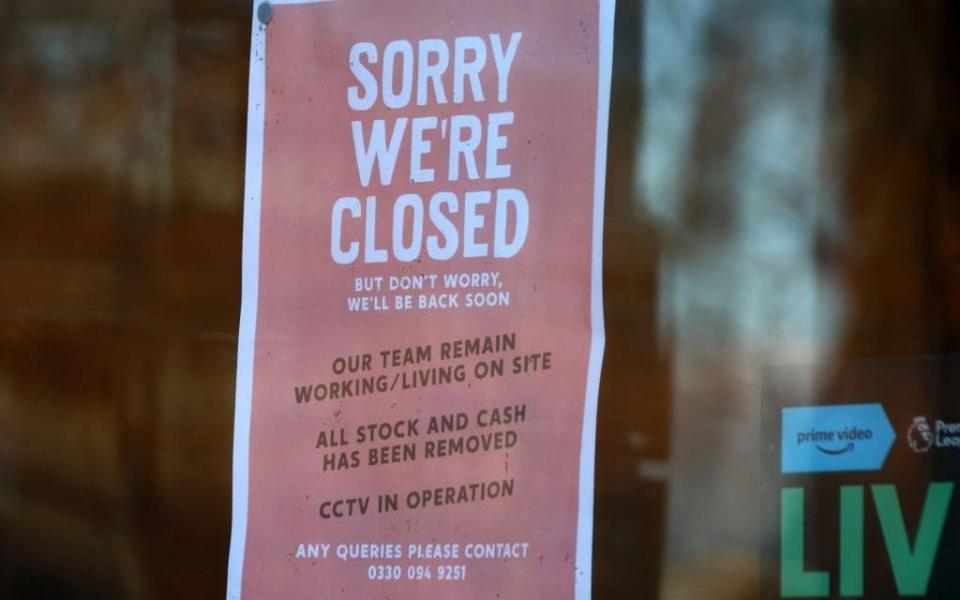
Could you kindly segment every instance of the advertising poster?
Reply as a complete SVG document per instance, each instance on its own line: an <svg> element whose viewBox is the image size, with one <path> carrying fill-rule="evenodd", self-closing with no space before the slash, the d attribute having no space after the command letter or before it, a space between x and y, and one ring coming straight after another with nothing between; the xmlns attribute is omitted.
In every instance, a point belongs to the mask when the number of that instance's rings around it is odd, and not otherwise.
<svg viewBox="0 0 960 600"><path fill-rule="evenodd" d="M956 488L960 466L960 359L930 358L858 362L830 369L796 367L772 369L766 379L764 415L763 529L765 542L762 560L765 599L794 598L929 598L941 600L960 598L960 573L953 561L960 551L960 494Z"/></svg>
<svg viewBox="0 0 960 600"><path fill-rule="evenodd" d="M614 3L606 0L396 0L289 1L254 5L250 82L242 305L236 403L233 524L227 596L233 598L588 598L590 593L595 415L603 341L600 263Z"/></svg>

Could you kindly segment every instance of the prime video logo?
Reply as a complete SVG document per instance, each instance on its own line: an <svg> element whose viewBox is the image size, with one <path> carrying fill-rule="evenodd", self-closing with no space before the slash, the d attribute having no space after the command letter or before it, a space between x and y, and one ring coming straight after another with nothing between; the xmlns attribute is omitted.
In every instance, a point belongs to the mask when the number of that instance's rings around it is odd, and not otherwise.
<svg viewBox="0 0 960 600"><path fill-rule="evenodd" d="M843 428L839 430L829 429L820 430L813 428L806 432L797 433L797 445L813 444L816 449L824 454L838 456L855 450L857 441L866 441L872 439L873 435L872 429L862 429L855 426Z"/></svg>
<svg viewBox="0 0 960 600"><path fill-rule="evenodd" d="M881 404L850 404L840 405L783 408L782 413L781 465L783 473L798 473L879 470L883 466L896 435Z"/></svg>

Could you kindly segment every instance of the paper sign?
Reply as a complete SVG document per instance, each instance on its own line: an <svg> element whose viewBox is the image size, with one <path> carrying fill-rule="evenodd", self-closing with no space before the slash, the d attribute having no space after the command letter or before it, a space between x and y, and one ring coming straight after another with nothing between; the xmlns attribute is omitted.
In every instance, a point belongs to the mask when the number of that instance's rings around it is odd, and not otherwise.
<svg viewBox="0 0 960 600"><path fill-rule="evenodd" d="M603 338L600 267L606 139L612 44L612 1L333 0L273 2L271 8L255 6L251 59L242 305L236 407L233 528L227 594L228 598L588 598L590 593L595 416Z"/></svg>

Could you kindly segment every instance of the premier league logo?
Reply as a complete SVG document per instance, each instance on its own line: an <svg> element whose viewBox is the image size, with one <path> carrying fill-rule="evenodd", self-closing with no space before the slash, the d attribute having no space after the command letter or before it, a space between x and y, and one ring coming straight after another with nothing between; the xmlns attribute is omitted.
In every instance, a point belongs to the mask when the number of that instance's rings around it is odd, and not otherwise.
<svg viewBox="0 0 960 600"><path fill-rule="evenodd" d="M933 444L934 437L926 417L922 416L917 416L913 421L908 430L907 435L908 442L910 446L915 452L922 453L927 453Z"/></svg>

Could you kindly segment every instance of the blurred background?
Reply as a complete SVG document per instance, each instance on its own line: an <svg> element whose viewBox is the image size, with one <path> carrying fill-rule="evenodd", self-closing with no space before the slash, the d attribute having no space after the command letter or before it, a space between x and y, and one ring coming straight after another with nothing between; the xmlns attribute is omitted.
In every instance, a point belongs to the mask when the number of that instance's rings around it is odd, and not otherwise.
<svg viewBox="0 0 960 600"><path fill-rule="evenodd" d="M759 599L760 428L764 369L789 364L841 365L858 359L954 354L960 341L960 68L960 3L928 0L619 0L617 10L605 226L604 288L608 337L599 408L594 588L596 598ZM229 535L233 399L239 306L243 167L251 6L246 0L0 0L0 469L0 598L214 598L223 596Z"/></svg>

